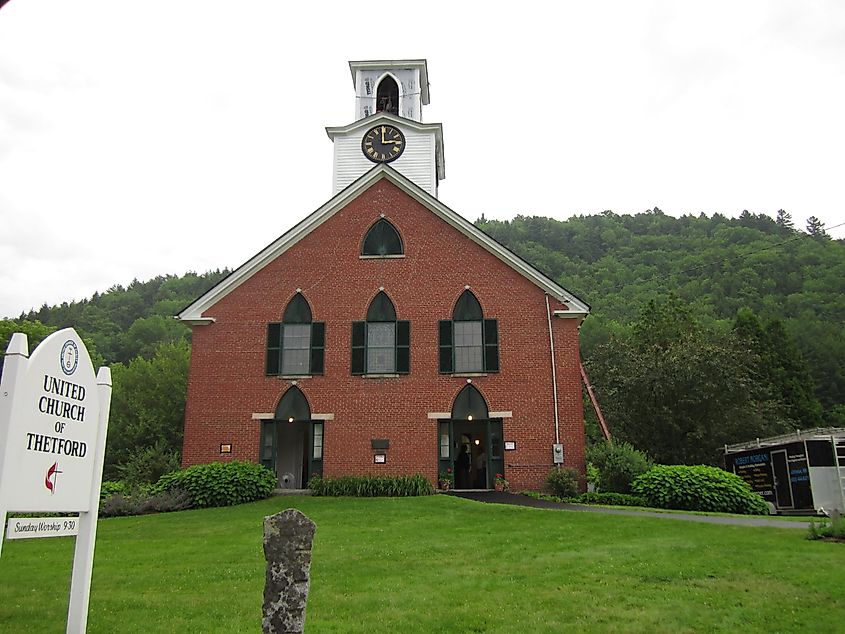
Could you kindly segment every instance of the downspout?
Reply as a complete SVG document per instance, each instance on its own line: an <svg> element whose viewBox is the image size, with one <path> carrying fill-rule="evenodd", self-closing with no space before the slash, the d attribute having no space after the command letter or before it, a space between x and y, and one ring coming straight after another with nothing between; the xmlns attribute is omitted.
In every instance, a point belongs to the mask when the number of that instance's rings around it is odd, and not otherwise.
<svg viewBox="0 0 845 634"><path fill-rule="evenodd" d="M548 294L545 294L545 301L547 313L551 359L551 363L553 390L554 412L555 436L555 443L560 444L558 401L556 373L555 354L554 341L552 327L551 314Z"/></svg>

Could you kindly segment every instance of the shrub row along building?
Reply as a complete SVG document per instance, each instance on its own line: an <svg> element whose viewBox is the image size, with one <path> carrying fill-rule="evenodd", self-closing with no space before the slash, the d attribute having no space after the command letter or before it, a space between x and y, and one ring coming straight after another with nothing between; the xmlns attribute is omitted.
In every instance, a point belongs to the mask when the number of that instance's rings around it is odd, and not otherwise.
<svg viewBox="0 0 845 634"><path fill-rule="evenodd" d="M556 463L584 471L584 430L580 376L579 327L590 307L437 200L438 183L445 178L442 125L422 122L421 107L429 102L426 60L349 62L356 94L356 122L326 130L334 145L333 197L181 312L178 317L193 328L183 453L183 466L227 459L260 461L278 474L281 487L301 488L312 475L423 474L433 482L449 468L455 473L455 488L492 488L496 473L504 475L515 488L538 488Z"/></svg>

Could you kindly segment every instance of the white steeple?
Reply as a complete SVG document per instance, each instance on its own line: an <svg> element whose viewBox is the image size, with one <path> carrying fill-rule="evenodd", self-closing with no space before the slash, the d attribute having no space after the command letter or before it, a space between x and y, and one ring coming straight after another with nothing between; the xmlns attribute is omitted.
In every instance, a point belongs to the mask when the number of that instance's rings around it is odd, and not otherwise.
<svg viewBox="0 0 845 634"><path fill-rule="evenodd" d="M442 126L438 123L428 124L422 122L422 106L429 103L429 93L427 63L425 59L401 60L350 61L349 65L355 90L355 118L353 124L325 129L334 144L333 177L333 194L338 193L377 164L386 163L436 198L439 181L445 178Z"/></svg>

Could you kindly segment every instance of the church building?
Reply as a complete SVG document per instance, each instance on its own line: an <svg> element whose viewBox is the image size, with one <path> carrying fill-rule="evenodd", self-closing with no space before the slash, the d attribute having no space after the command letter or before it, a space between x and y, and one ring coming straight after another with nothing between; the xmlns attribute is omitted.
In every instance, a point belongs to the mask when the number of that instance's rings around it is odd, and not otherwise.
<svg viewBox="0 0 845 634"><path fill-rule="evenodd" d="M350 61L356 107L355 122L325 129L334 146L332 198L234 271L177 316L193 328L184 435L183 466L232 459L259 461L277 473L281 487L304 488L311 476L422 474L436 484L439 474L451 469L458 489L492 489L496 473L504 476L514 489L540 489L551 469L561 465L585 472L585 442L580 371L579 328L590 307L438 200L438 183L445 178L442 124L422 122L422 107L430 102L426 60Z"/></svg>

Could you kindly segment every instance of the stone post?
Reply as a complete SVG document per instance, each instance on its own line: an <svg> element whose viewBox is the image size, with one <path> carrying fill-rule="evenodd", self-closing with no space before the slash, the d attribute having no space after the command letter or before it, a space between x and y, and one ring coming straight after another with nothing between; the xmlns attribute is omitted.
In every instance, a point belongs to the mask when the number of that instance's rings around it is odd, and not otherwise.
<svg viewBox="0 0 845 634"><path fill-rule="evenodd" d="M309 518L296 509L289 509L264 518L264 551L267 564L263 610L263 633L268 634L296 633L301 634L304 630L306 605L310 581L311 550L316 526Z"/></svg>

